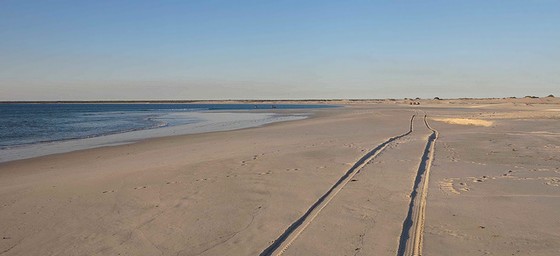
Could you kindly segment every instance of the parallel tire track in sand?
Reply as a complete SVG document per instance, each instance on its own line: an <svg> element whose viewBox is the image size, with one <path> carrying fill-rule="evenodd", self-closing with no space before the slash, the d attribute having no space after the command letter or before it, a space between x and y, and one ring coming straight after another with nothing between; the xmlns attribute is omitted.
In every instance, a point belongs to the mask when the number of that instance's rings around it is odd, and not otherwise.
<svg viewBox="0 0 560 256"><path fill-rule="evenodd" d="M399 243L397 254L399 256L418 256L422 255L423 240L423 236L427 198L430 170L434 157L435 147L435 143L439 135L438 131L432 128L427 121L427 115L424 115L424 122L427 128L431 130L432 132L428 139L417 173L411 194L410 196L411 200L409 205L409 209L407 217L403 223L403 227ZM418 198L418 194L421 196Z"/></svg>
<svg viewBox="0 0 560 256"><path fill-rule="evenodd" d="M357 161L332 187L324 194L298 219L294 222L267 248L260 254L261 256L276 255L282 255L291 244L316 217L321 211L342 189L355 175L356 173L377 156L386 148L388 144L392 142L408 135L413 132L413 122L416 115L413 115L410 120L410 124L409 131L405 133L388 139L384 142L380 144Z"/></svg>

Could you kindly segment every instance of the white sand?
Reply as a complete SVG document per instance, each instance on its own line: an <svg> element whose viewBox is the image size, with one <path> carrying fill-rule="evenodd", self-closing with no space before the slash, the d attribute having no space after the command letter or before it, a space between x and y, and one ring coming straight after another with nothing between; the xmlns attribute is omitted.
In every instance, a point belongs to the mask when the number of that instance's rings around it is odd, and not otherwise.
<svg viewBox="0 0 560 256"><path fill-rule="evenodd" d="M424 255L560 255L560 239L560 140L558 119L542 113L559 106L547 99L545 104L524 105L500 101L490 107L470 108L474 105L493 102L422 101L420 106L409 106L406 101L368 104L352 103L348 108L316 110L313 118L241 130L159 138L124 145L91 149L10 162L0 164L0 255L258 255L278 239L363 156L390 138L408 131L411 114L424 110L433 118L479 119L494 121L492 126L460 125L436 121L429 123L441 133L436 145L427 192L422 245ZM299 234L288 234L293 240L283 253L287 255L396 255L410 203L412 190L430 131L417 119L412 133L388 144L374 159L358 170L313 219L305 218L306 224ZM522 119L507 116L521 110L524 114ZM501 116L492 120L491 115Z"/></svg>

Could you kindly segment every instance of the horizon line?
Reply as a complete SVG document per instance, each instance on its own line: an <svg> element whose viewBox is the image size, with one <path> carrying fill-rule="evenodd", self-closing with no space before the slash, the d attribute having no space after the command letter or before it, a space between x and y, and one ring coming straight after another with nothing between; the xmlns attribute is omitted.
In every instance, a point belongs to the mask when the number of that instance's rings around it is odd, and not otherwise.
<svg viewBox="0 0 560 256"><path fill-rule="evenodd" d="M223 102L227 101L236 102L273 102L294 101L298 102L327 101L385 101L408 100L485 100L508 99L532 99L553 98L557 98L551 94L550 95L541 97L537 96L531 96L517 97L513 96L503 97L470 97L448 98L437 97L429 98L406 98L338 98L310 99L202 99L190 100L168 99L161 100L149 99L123 100L24 100L4 101L0 101L0 104L37 103L37 104L44 103L62 103L60 104L69 103L184 103L207 102Z"/></svg>

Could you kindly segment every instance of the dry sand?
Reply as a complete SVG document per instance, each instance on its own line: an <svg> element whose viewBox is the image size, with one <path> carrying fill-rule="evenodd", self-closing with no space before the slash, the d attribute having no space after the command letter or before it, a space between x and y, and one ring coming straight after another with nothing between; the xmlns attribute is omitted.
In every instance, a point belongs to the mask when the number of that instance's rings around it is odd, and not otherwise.
<svg viewBox="0 0 560 256"><path fill-rule="evenodd" d="M264 255L268 254L301 255L407 255L418 249L424 255L560 255L560 126L557 100L521 99L517 101L421 101L421 105L410 106L406 101L345 102L346 108L316 110L313 118L242 130L152 139L133 144L93 149L10 162L0 164L0 255ZM424 123L423 114L428 113L429 125L440 133L430 151L429 138L433 133ZM467 125L472 122L447 122L452 119L488 121L491 126ZM410 132L411 115L416 115ZM419 240L419 248L414 249L414 240Z"/></svg>
<svg viewBox="0 0 560 256"><path fill-rule="evenodd" d="M479 119L459 118L431 118L432 120L452 124L467 125L482 126L489 127L493 125L493 122L491 121Z"/></svg>

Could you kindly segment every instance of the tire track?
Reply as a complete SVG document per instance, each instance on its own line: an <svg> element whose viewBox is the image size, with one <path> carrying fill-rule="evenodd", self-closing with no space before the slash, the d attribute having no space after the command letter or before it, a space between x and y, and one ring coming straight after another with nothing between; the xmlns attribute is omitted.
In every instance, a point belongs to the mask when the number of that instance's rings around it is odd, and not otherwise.
<svg viewBox="0 0 560 256"><path fill-rule="evenodd" d="M332 187L324 194L298 219L294 222L268 247L260 253L260 256L276 255L282 255L285 251L292 243L318 215L322 210L342 189L355 175L356 173L385 149L389 143L408 135L413 132L413 122L416 115L412 115L410 122L409 131L403 134L389 138L384 142L380 144L357 161Z"/></svg>
<svg viewBox="0 0 560 256"><path fill-rule="evenodd" d="M438 131L432 128L427 121L427 116L425 113L424 118L424 123L428 129L432 131L431 135L429 137L423 154L421 160L410 197L411 199L407 217L403 223L403 227L399 242L399 246L397 252L397 256L406 256L404 255L418 256L422 255L423 243L423 239L425 216L430 169L434 158L435 148L435 143L439 135Z"/></svg>

